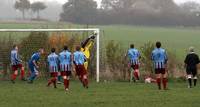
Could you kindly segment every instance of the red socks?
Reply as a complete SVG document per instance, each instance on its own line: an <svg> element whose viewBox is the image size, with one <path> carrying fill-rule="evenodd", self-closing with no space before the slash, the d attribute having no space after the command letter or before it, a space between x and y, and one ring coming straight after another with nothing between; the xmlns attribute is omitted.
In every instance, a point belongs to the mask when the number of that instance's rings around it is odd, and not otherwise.
<svg viewBox="0 0 200 107"><path fill-rule="evenodd" d="M49 87L52 83L53 82L51 78L48 82L48 85Z"/></svg>
<svg viewBox="0 0 200 107"><path fill-rule="evenodd" d="M135 71L134 74L134 78L135 76L136 80L139 80L139 76L138 72Z"/></svg>
<svg viewBox="0 0 200 107"><path fill-rule="evenodd" d="M160 91L161 87L161 80L162 79L158 78L157 78L156 82L157 81L158 88Z"/></svg>
<svg viewBox="0 0 200 107"><path fill-rule="evenodd" d="M162 81L164 91L165 90L167 89L167 78L163 78ZM157 78L157 84L160 91L161 88L161 79L159 78Z"/></svg>
<svg viewBox="0 0 200 107"><path fill-rule="evenodd" d="M167 89L167 78L163 78L163 80L162 81L164 90Z"/></svg>
<svg viewBox="0 0 200 107"><path fill-rule="evenodd" d="M25 71L23 70L21 70L21 75L20 79L24 79L25 73Z"/></svg>
<svg viewBox="0 0 200 107"><path fill-rule="evenodd" d="M88 88L88 83L89 83L87 78L82 80L84 81L82 82L84 87L87 88Z"/></svg>
<svg viewBox="0 0 200 107"><path fill-rule="evenodd" d="M69 88L69 80L65 79L64 80L64 85L65 89Z"/></svg>
<svg viewBox="0 0 200 107"><path fill-rule="evenodd" d="M11 77L12 80L15 80L17 76L14 72Z"/></svg>
<svg viewBox="0 0 200 107"><path fill-rule="evenodd" d="M56 88L56 80L57 80L54 76L53 78L49 80L48 85L49 86L53 83L54 84L54 88Z"/></svg>
<svg viewBox="0 0 200 107"><path fill-rule="evenodd" d="M57 80L55 76L53 79L54 88L58 88L56 86L56 82Z"/></svg>

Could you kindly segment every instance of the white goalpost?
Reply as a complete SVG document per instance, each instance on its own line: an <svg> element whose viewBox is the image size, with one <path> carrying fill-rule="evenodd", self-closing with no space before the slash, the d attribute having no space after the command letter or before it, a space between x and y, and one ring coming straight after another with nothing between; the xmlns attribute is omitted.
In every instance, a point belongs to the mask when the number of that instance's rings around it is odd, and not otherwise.
<svg viewBox="0 0 200 107"><path fill-rule="evenodd" d="M0 32L84 32L88 31L96 33L96 42L97 46L96 49L97 47L96 54L96 82L99 82L99 76L100 60L100 29L96 28L91 28L93 29L0 29Z"/></svg>

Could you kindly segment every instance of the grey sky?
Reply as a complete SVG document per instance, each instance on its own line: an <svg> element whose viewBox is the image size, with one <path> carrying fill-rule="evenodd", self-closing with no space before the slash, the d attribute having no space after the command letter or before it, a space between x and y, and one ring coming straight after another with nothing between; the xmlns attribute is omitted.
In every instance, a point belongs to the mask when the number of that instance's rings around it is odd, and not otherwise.
<svg viewBox="0 0 200 107"><path fill-rule="evenodd" d="M175 2L179 4L182 3L190 1L194 1L200 3L200 0L174 0ZM64 3L68 1L69 0L30 0L33 1L56 1L63 4ZM97 1L100 5L101 0L94 0Z"/></svg>

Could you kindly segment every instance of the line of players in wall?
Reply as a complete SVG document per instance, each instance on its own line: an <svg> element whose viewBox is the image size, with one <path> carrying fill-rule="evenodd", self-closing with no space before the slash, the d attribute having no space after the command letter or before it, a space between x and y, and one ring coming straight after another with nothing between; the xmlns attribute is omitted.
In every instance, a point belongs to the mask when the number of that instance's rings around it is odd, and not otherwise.
<svg viewBox="0 0 200 107"><path fill-rule="evenodd" d="M92 36L88 38L80 45L82 46L76 46L76 52L73 53L73 56L69 51L67 47L68 46L64 46L63 50L58 56L55 52L55 48L51 48L51 53L48 57L48 64L50 73L52 78L49 81L47 86L50 86L52 83L56 89L56 86L57 76L60 75L63 77L65 90L68 91L69 89L69 81L72 69L72 63L74 63L76 72L76 74L79 78L85 88L88 88L88 80L87 73L88 61L87 61L90 57L90 50L89 52L90 47L92 47L95 37L96 36ZM156 78L156 80L150 79L146 80L149 82L153 82L157 83L159 91L160 89L168 90L167 83L168 82L167 77L168 73L167 68L167 64L168 60L167 53L165 49L161 48L161 42L156 42L156 46L154 50L152 51L151 58L153 62L155 70ZM194 51L194 47L190 47L189 52L186 57L184 62L185 62L186 71L187 75L188 83L189 83L188 88L192 88L192 79L194 83L194 86L196 86L197 80L197 66L200 62L199 57ZM134 44L131 44L127 54L129 58L129 67L133 69L131 70L130 75L130 80L131 82L134 78L134 82L140 79L139 66L140 68L140 61L139 61L141 57L139 50L134 47ZM20 67L21 71L21 79L24 80L24 68L21 63L22 63L18 56L18 48L15 44L12 51L11 52L11 58L12 68L14 72L12 75L11 79L13 83L16 78L18 74L18 70ZM39 49L39 51L33 54L28 63L29 67L29 69L31 72L30 76L28 80L28 83L33 83L33 80L37 77L38 73L38 71L37 71L39 67L37 63L37 62L40 58L41 55L44 54L44 49Z"/></svg>
<svg viewBox="0 0 200 107"><path fill-rule="evenodd" d="M49 87L52 83L55 89L56 87L57 89L56 83L57 85L57 79L58 77L62 77L64 81L64 88L67 92L69 89L69 82L73 65L74 64L75 66L76 74L83 85L84 88L88 88L88 79L87 75L88 61L90 57L90 49L93 45L94 44L95 34L86 39L85 41L81 43L81 45L76 47L76 51L73 54L69 51L67 46L65 46L63 47L63 51L59 53L59 55L56 54L56 49L54 48L51 49L51 53L48 55L47 62L49 68L50 76L51 74L51 79L49 79L47 86ZM11 52L11 60L12 70L14 71L12 75L11 74L11 79L12 83L15 83L16 78L18 74L18 69L22 70L21 71L21 80L26 81L25 77L25 73L24 68L22 64L22 60L19 57L18 50L18 46L14 44L13 49ZM28 83L32 84L35 79L38 75L39 74L38 70L39 66L38 62L42 54L43 56L44 54L44 50L45 49L41 48L37 52L33 54L28 62L28 65L30 73L28 80L27 79Z"/></svg>
<svg viewBox="0 0 200 107"><path fill-rule="evenodd" d="M168 69L167 65L168 60L167 53L165 49L161 48L161 42L156 42L156 46L154 50L152 51L151 56L152 62L153 60L154 69L156 76L156 80L151 78L147 78L146 77L145 82L153 82L157 83L158 87L159 91L160 90L162 89L166 90L168 89L167 84L168 80L167 79L168 73ZM188 88L192 88L192 81L193 79L193 83L195 87L197 83L197 67L200 62L199 57L195 52L194 49L194 47L190 47L189 50L189 52L186 57L184 61L187 75L188 83ZM139 80L139 64L140 66L139 59L141 58L139 50L138 51L135 47L134 49L134 44L132 44L131 46L130 44L130 49L128 50L128 54L130 62L129 64L132 69L130 73L130 81L132 81L132 77L135 77L133 78L135 81ZM163 88L161 87L163 86ZM161 85L162 83L162 86Z"/></svg>

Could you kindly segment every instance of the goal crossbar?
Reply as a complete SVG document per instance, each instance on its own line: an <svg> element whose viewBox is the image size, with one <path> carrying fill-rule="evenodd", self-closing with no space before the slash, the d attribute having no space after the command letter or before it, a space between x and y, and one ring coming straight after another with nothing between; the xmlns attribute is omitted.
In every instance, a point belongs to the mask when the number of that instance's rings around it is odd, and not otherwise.
<svg viewBox="0 0 200 107"><path fill-rule="evenodd" d="M92 29L88 28L90 29L0 29L0 32L82 32L91 31L96 33L97 34L96 37L97 35L96 39L97 43L96 58L97 58L96 61L96 82L99 82L99 72L100 64L99 66L100 62L100 29L98 28L90 28Z"/></svg>

